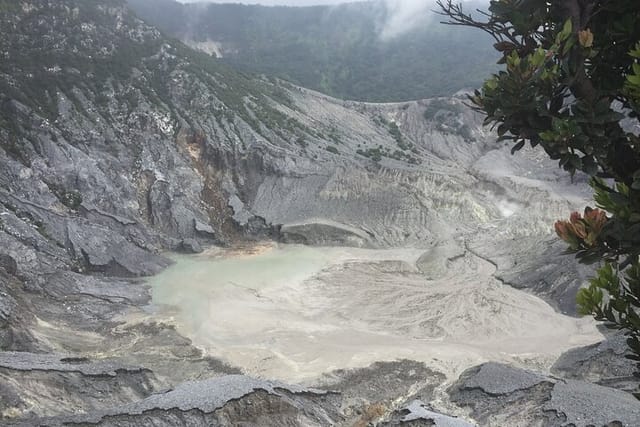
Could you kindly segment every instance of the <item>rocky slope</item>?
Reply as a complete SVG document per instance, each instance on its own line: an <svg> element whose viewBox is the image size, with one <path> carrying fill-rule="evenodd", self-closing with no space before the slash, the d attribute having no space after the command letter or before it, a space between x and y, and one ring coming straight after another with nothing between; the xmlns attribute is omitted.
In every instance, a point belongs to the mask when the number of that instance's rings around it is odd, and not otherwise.
<svg viewBox="0 0 640 427"><path fill-rule="evenodd" d="M255 425L326 425L376 422L451 425L466 425L428 411L414 400L430 403L444 397L434 392L442 376L410 361L370 367L371 371L334 373L344 380L332 383L341 394L248 379L237 370L203 354L166 322L128 322L145 311L151 297L141 278L169 265L162 250L195 252L208 245L228 245L251 239L374 247L407 246L443 248L446 258L426 257L421 265L431 274L446 266L447 259L468 251L496 264L502 281L535 292L566 311L584 273L568 261L555 261L567 274L547 274L539 269L562 250L549 242L549 222L584 202L584 194L535 152L511 159L506 148L495 146L475 115L456 98L384 105L341 102L279 81L241 75L168 39L133 16L119 0L25 0L0 2L0 283L0 422L21 424L188 425L243 423ZM513 407L489 402L469 415L483 425ZM637 411L631 402L626 409L607 405L600 410L607 420L624 422ZM462 414L461 406L475 407L462 397L458 406L447 403L434 406ZM590 382L609 374L596 366L588 371ZM407 376L390 393L389 385L407 370ZM614 392L593 386L588 396ZM534 413L543 425L547 411Z"/></svg>

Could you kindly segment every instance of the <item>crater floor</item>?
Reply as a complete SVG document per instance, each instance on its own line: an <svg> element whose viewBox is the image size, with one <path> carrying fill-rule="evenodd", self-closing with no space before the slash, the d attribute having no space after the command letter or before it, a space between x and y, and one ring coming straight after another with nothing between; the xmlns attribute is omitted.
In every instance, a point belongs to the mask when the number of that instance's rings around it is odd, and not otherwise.
<svg viewBox="0 0 640 427"><path fill-rule="evenodd" d="M495 266L470 252L450 245L446 248L373 250L339 247L311 247L295 245L273 245L234 251L219 250L195 256L176 256L174 265L150 280L153 291L152 316L175 322L179 331L212 356L231 362L250 375L292 382L312 382L323 374L336 369L365 367L377 361L403 359L421 361L453 380L465 369L487 361L501 361L545 371L567 349L600 341L602 337L590 317L578 319L560 314L543 300L527 292L503 284L494 277Z"/></svg>

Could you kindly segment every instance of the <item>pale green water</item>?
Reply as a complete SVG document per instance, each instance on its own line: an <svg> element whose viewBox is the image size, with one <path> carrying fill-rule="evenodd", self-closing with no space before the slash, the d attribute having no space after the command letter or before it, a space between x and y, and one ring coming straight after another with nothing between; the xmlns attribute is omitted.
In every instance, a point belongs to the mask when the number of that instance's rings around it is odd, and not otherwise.
<svg viewBox="0 0 640 427"><path fill-rule="evenodd" d="M153 303L178 307L177 318L179 325L193 332L200 330L203 323L209 323L224 309L233 304L242 304L244 309L248 309L257 302L261 302L253 309L262 311L268 303L261 296L266 293L272 293L282 287L295 286L335 262L348 256L345 248L316 248L294 245L282 245L255 255L242 255L231 258L181 255L172 256L175 264L160 274L150 279L149 284L153 287ZM251 319L244 319L245 324Z"/></svg>
<svg viewBox="0 0 640 427"><path fill-rule="evenodd" d="M330 370L366 366L376 361L403 358L421 361L454 379L466 368L490 360L516 362L529 359L536 368L552 363L562 351L574 346L590 344L602 338L590 319L575 319L561 315L539 298L499 283L493 276L496 267L470 254L449 263L439 275L425 275L414 266L424 249L375 250L285 245L270 248L256 254L229 252L216 255L174 256L175 264L150 280L156 319L175 322L179 331L208 353L241 368L248 374L294 382L308 380ZM434 256L449 256L434 250Z"/></svg>

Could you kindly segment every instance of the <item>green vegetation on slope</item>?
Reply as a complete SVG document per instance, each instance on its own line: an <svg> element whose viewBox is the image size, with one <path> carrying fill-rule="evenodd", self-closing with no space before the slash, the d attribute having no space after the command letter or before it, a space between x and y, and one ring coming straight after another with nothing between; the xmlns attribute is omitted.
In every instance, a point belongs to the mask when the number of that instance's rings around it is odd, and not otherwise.
<svg viewBox="0 0 640 427"><path fill-rule="evenodd" d="M236 71L206 54L192 50L178 41L167 41L155 28L145 25L125 8L123 0L68 0L63 4L38 0L33 7L19 14L12 8L0 8L0 44L7 47L0 62L0 147L25 164L29 164L28 148L19 141L27 129L21 129L16 115L21 114L19 104L23 104L54 125L65 107L66 98L85 119L95 120L97 112L106 123L118 121L119 110L109 107L113 103L128 106L128 114L136 110L140 103L150 103L165 111L174 125L187 117L171 97L176 74L184 72L193 77L189 84L201 84L211 90L210 103L211 113L218 122L236 126L239 119L260 135L276 135L286 140L312 134L309 128L281 112L274 104L294 108L285 89L273 80L255 78ZM73 196L59 191L61 198L73 205L78 204ZM24 33L38 35L33 37L22 37ZM77 13L69 6L77 4ZM118 19L119 25L113 25L114 19Z"/></svg>
<svg viewBox="0 0 640 427"><path fill-rule="evenodd" d="M491 47L491 39L470 30L458 30L437 24L437 17L426 17L423 23L412 30L392 38L382 39L380 33L388 14L382 2L351 3L333 7L266 7L254 5L226 4L181 4L171 0L127 0L139 16L168 34L188 42L215 42L222 48L224 61L243 70L277 76L340 98L378 102L407 100L450 95L463 88L479 87L484 76L495 69L496 54Z"/></svg>

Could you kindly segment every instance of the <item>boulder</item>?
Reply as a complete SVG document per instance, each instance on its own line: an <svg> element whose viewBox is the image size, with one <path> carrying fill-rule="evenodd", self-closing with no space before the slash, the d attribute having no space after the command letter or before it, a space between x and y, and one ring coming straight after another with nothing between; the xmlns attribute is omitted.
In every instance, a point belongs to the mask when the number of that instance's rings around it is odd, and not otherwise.
<svg viewBox="0 0 640 427"><path fill-rule="evenodd" d="M200 221L196 219L194 219L194 228L196 232L202 235L210 238L214 238L215 236L215 231L211 226Z"/></svg>
<svg viewBox="0 0 640 427"><path fill-rule="evenodd" d="M202 253L203 249L197 240L193 239L185 239L181 241L180 246L180 251L191 254Z"/></svg>
<svg viewBox="0 0 640 427"><path fill-rule="evenodd" d="M638 385L638 380L634 375L637 369L635 362L625 357L628 351L628 347L626 343L626 336L620 332L608 336L604 341L591 345L572 349L562 354L552 367L550 372L563 378L581 380L629 391L637 389Z"/></svg>
<svg viewBox="0 0 640 427"><path fill-rule="evenodd" d="M151 275L157 273L169 265L169 261L161 256L156 255L133 244L120 235L113 233L108 229L104 227L72 220L68 222L67 228L69 249L75 258L84 264L89 271L102 273L113 276L122 276L126 277Z"/></svg>
<svg viewBox="0 0 640 427"><path fill-rule="evenodd" d="M629 393L615 389L583 381L569 380L560 380L549 376L499 363L490 362L467 370L460 377L448 390L452 402L471 409L470 415L482 425L508 425L512 426L541 425L552 427L558 427L570 425L577 427L598 426L636 426L640 416L640 402Z"/></svg>
<svg viewBox="0 0 640 427"><path fill-rule="evenodd" d="M18 267L15 259L13 258L9 255L0 253L0 268L4 269L9 275L14 275L17 273Z"/></svg>

